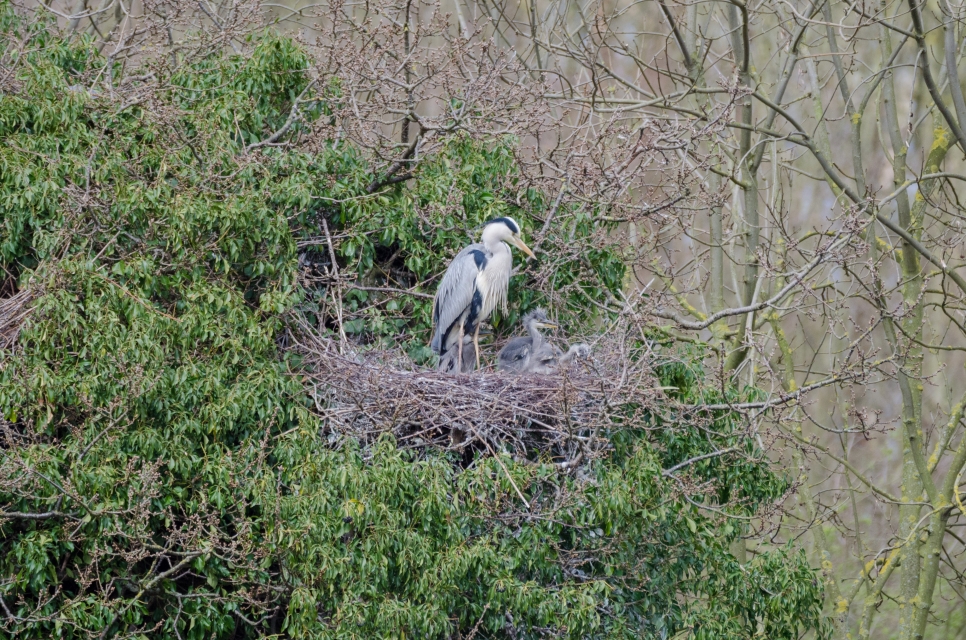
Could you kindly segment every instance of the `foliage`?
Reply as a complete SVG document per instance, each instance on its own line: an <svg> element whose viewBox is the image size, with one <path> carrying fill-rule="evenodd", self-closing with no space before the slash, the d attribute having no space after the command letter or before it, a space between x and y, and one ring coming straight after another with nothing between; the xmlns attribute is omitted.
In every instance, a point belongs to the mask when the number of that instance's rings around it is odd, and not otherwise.
<svg viewBox="0 0 966 640"><path fill-rule="evenodd" d="M193 61L148 103L125 105L83 89L109 64L90 41L61 39L43 25L23 23L2 3L3 37L31 42L16 63L16 90L0 94L0 261L20 286L39 293L15 347L0 364L0 410L5 438L0 465L0 588L5 632L28 638L110 636L213 638L284 636L331 638L411 637L444 638L476 629L481 637L666 637L683 631L696 638L797 638L802 629L822 629L820 589L802 557L780 547L743 566L726 550L736 531L710 511L698 509L661 468L707 451L704 437L686 429L656 440L638 424L625 426L611 456L570 475L545 460L517 460L501 454L479 457L466 469L442 452L412 453L387 438L368 448L320 434L295 364L279 346L292 308L311 309L312 295L299 290L297 240L318 236L323 218L348 239L338 245L339 267L366 282L391 250L413 286L439 272L447 257L483 219L508 212L532 231L532 211L548 206L544 195L521 188L515 202L511 140L475 141L456 135L406 185L367 193L372 180L363 153L333 140L312 154L296 147L246 154L245 148L285 123L292 103L308 85L306 58L292 42L267 33L244 55L209 55ZM782 492L761 456L741 465L700 467L748 488L760 483L744 506L749 512ZM615 256L603 252L567 277L588 280L568 303L618 286L623 273ZM407 308L375 332L425 331L426 303L403 296L392 301ZM328 86L306 114L318 118L339 92ZM681 388L694 397L703 383L696 377ZM434 208L455 193L462 197L448 210ZM590 217L568 233L590 233ZM539 300L516 292L515 305Z"/></svg>
<svg viewBox="0 0 966 640"><path fill-rule="evenodd" d="M705 381L701 363L706 362L705 348L686 346L667 350L663 358L654 364L656 373L675 401L664 414L651 416L656 428L654 438L662 452L662 463L666 469L697 456L712 456L688 465L693 478L710 484L712 491L705 496L720 504L732 504L738 514L752 516L763 506L780 499L790 487L789 479L773 471L764 459L765 453L747 433L747 423L741 420L736 412L729 410L688 409L709 405L733 405L762 399L762 393L754 388L736 389L730 386L723 390ZM714 456L714 452L734 449L741 451L740 457Z"/></svg>

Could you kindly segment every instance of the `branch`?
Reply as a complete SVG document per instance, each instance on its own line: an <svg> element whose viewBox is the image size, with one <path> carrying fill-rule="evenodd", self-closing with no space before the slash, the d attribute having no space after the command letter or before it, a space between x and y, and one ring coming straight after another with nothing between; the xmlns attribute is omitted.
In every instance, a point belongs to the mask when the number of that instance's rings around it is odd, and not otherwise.
<svg viewBox="0 0 966 640"><path fill-rule="evenodd" d="M782 101L789 82L795 67L799 59L799 47L809 25L809 21L821 8L827 0L814 0L806 19L793 37L789 49L789 55L780 76L780 82L774 98L776 104ZM751 163L752 170L756 172L764 157L765 146L759 146ZM764 128L771 128L777 112L772 110L766 118Z"/></svg>
<svg viewBox="0 0 966 640"><path fill-rule="evenodd" d="M681 52L684 58L685 65L689 72L692 72L693 61L684 39L669 9L663 0L658 0L658 4L669 23L673 34Z"/></svg>
<svg viewBox="0 0 966 640"><path fill-rule="evenodd" d="M732 447L727 449L715 451L710 453L691 458L671 467L671 468L662 471L662 477L671 477L674 472L681 468L703 460L721 456L736 451L738 447Z"/></svg>
<svg viewBox="0 0 966 640"><path fill-rule="evenodd" d="M889 29L908 37L915 38L914 34L893 24L881 19L879 19L863 11L857 5L848 5L845 11L853 11L862 16L874 22L882 25Z"/></svg>
<svg viewBox="0 0 966 640"><path fill-rule="evenodd" d="M307 85L296 99L293 104L288 118L282 127L265 140L248 145L245 150L246 155L257 148L274 144L283 136L287 133L299 118L299 106L305 94L318 82L316 78Z"/></svg>
<svg viewBox="0 0 966 640"><path fill-rule="evenodd" d="M861 482L866 486L874 493L895 504L902 504L900 499L877 487L873 482L860 472L849 462L833 453L827 448L815 442L806 439L802 436L796 433L792 433L793 438L802 444L811 447L820 451L846 468Z"/></svg>
<svg viewBox="0 0 966 640"><path fill-rule="evenodd" d="M847 242L850 236L841 236L807 265L792 277L790 281L775 295L768 299L761 302L744 306L722 310L709 315L705 320L698 322L687 321L671 311L655 310L652 315L662 318L672 320L677 323L680 328L691 330L702 330L710 326L722 318L756 312L765 308L774 306L779 302L791 291L816 267L824 261L829 253Z"/></svg>
<svg viewBox="0 0 966 640"><path fill-rule="evenodd" d="M141 596L161 580L180 571L184 566L203 553L199 551L186 555L180 562L169 569L157 575L142 586L138 593L135 595L134 599L128 602L119 612L115 613L111 620L104 628L100 636L100 640L107 638L110 630L115 622L129 609L140 600Z"/></svg>
<svg viewBox="0 0 966 640"><path fill-rule="evenodd" d="M966 105L961 84L958 80L959 75L956 63L956 54L959 48L955 41L955 24L951 13L946 13L944 21L945 59L952 100L960 124L966 127Z"/></svg>
<svg viewBox="0 0 966 640"><path fill-rule="evenodd" d="M388 287L370 287L351 284L350 283L349 288L358 290L375 292L390 293L395 293L433 300L434 296L432 295L414 291Z"/></svg>
<svg viewBox="0 0 966 640"><path fill-rule="evenodd" d="M740 62L740 69L743 74L747 74L750 69L750 47L749 20L747 6L742 0L729 0L730 4L738 8L742 16L742 20L741 24L742 30L742 58Z"/></svg>
<svg viewBox="0 0 966 640"><path fill-rule="evenodd" d="M401 158L394 162L384 176L380 179L374 179L366 188L366 192L370 194L381 188L407 180L412 177L412 173L408 172L400 176L395 176L407 163L415 153L423 136L423 127L418 121L419 130L413 140L404 153Z"/></svg>
<svg viewBox="0 0 966 640"><path fill-rule="evenodd" d="M740 403L727 403L696 405L690 405L686 408L693 410L728 410L767 409L790 403L798 399L802 396L814 390L849 380L853 376L834 376L802 387L793 391L780 393L777 398L771 400Z"/></svg>
<svg viewBox="0 0 966 640"><path fill-rule="evenodd" d="M113 9L116 2L116 0L112 0L110 3L96 10L74 15L66 14L57 11L43 2L39 3L43 8L63 19L71 21L78 21L87 18L91 18L96 15Z"/></svg>
<svg viewBox="0 0 966 640"><path fill-rule="evenodd" d="M947 267L944 261L937 258L914 237L880 213L875 213L876 220L901 237L907 244L913 248L924 258L932 264L945 275L955 282L962 292L966 293L966 281L958 274Z"/></svg>
<svg viewBox="0 0 966 640"><path fill-rule="evenodd" d="M67 518L75 518L75 514L66 513L58 511L51 511L39 513L19 512L2 511L0 514L0 519L13 519L36 520L43 520L62 517Z"/></svg>
<svg viewBox="0 0 966 640"><path fill-rule="evenodd" d="M923 79L935 104L953 133L962 149L966 154L966 139L956 120L942 99L941 94L932 75L929 60L929 55L926 45L922 17L917 0L908 0L914 29L914 38L923 57L922 69L923 73ZM955 67L949 70L950 84L956 83L958 79Z"/></svg>

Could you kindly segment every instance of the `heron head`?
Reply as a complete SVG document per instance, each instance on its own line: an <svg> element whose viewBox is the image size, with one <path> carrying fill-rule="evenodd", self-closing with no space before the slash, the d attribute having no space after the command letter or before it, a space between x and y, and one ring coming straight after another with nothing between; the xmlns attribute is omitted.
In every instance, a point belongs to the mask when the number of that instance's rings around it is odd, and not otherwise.
<svg viewBox="0 0 966 640"><path fill-rule="evenodd" d="M541 308L537 308L526 315L523 319L523 324L526 326L532 326L539 329L556 329L558 324L549 319L545 310Z"/></svg>
<svg viewBox="0 0 966 640"><path fill-rule="evenodd" d="M483 240L485 244L488 239L508 242L516 247L531 257L535 257L533 253L522 240L520 227L511 217L501 217L490 220L486 224L483 231Z"/></svg>

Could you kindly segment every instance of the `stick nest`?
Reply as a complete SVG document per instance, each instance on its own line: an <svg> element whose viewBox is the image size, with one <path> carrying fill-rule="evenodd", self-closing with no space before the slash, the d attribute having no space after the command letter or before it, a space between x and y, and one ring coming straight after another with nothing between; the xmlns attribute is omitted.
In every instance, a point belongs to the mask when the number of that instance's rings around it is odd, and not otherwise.
<svg viewBox="0 0 966 640"><path fill-rule="evenodd" d="M565 468L590 460L607 448L606 433L623 424L643 424L644 415L660 400L661 390L646 364L629 362L606 342L598 342L590 358L548 375L516 375L487 368L468 374L449 374L414 368L411 361L392 352L369 352L362 356L347 356L331 340L315 337L297 340L293 348L302 355L309 389L323 423L323 435L334 441L345 435L367 443L388 432L394 435L400 445L416 448L435 447L467 453L474 451L492 455L501 450L520 456L549 455Z"/></svg>

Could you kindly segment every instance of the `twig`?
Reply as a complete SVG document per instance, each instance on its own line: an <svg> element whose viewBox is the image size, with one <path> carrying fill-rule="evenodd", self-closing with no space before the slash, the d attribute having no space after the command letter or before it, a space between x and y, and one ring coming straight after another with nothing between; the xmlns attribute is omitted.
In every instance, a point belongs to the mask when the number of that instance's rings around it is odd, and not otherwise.
<svg viewBox="0 0 966 640"><path fill-rule="evenodd" d="M482 441L493 457L501 467L518 496L527 508L528 510L532 509L529 503L525 498L498 454L493 449L487 440L480 437L476 430L470 424L470 429L478 439Z"/></svg>
<svg viewBox="0 0 966 640"><path fill-rule="evenodd" d="M336 298L335 302L337 319L340 337L340 354L344 350L347 340L344 328L342 308L341 289L338 266L329 228L326 220L323 216L321 219L328 247L331 263L331 271L335 280Z"/></svg>
<svg viewBox="0 0 966 640"><path fill-rule="evenodd" d="M534 244L533 251L536 252L542 244L557 213L569 184L569 176L565 176L553 205L551 209L548 213L540 232L537 238L537 242Z"/></svg>
<svg viewBox="0 0 966 640"><path fill-rule="evenodd" d="M377 292L390 293L396 293L431 300L435 297L432 295L414 291L388 287L372 287L362 286L354 284L350 284L349 287L357 290Z"/></svg>
<svg viewBox="0 0 966 640"><path fill-rule="evenodd" d="M716 451L706 454L694 457L684 461L667 469L662 471L662 476L667 477L671 477L674 472L684 467L700 461L728 454L737 450L736 446L727 449Z"/></svg>

